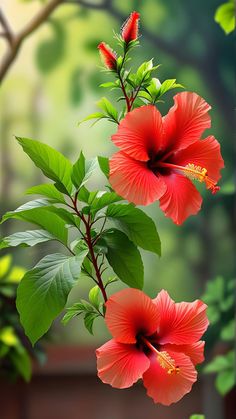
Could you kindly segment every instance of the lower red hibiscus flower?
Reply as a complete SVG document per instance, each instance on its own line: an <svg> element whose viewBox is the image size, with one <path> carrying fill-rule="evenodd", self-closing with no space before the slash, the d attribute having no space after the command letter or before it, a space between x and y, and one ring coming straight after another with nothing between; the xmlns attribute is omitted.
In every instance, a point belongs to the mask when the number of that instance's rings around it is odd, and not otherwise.
<svg viewBox="0 0 236 419"><path fill-rule="evenodd" d="M205 129L210 128L210 117L208 113L210 106L197 94L189 92L183 92L174 96L175 104L166 116L162 117L159 111L152 105L143 106L132 111L121 121L116 134L112 136L113 143L119 147L120 151L113 155L110 161L110 182L114 190L125 199L138 205L147 205L160 199L160 206L166 216L170 217L177 224L182 224L188 216L195 214L200 210L202 202L201 196L191 181L196 180L205 183L206 187L211 190L214 195L219 189L217 183L220 178L220 170L225 166L220 151L220 145L212 135L202 140L201 136Z"/></svg>
<svg viewBox="0 0 236 419"><path fill-rule="evenodd" d="M110 297L106 304L105 322L113 338L102 346L96 351L97 359L98 375L102 381L116 388L126 388L132 386L138 379L142 378L148 394L157 403L168 405L178 401L191 390L193 384L197 379L196 364L203 362L204 341L198 341L207 328L208 322L206 315L206 305L199 300L189 303L185 302L175 303L163 289L153 301L141 291L136 289L125 289Z"/></svg>

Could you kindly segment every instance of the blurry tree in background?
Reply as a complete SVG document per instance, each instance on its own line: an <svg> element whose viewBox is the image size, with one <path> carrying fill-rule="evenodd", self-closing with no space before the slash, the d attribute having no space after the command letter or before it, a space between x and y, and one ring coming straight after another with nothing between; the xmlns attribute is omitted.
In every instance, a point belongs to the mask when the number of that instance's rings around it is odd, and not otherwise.
<svg viewBox="0 0 236 419"><path fill-rule="evenodd" d="M61 149L67 155L77 157L82 147L88 157L98 154L110 155L113 148L109 139L115 128L103 125L103 121L91 129L87 124L76 128L76 123L95 108L94 102L102 95L98 85L106 80L98 70L99 59L97 49L99 42L107 37L114 26L116 30L132 10L138 10L142 16L141 20L144 48L140 49L140 61L152 55L156 62L164 63L159 73L163 79L176 77L186 88L203 96L212 106L213 133L220 142L226 165L223 175L221 192L212 199L205 199L203 209L196 217L190 217L181 230L164 217L155 204L145 210L155 216L160 233L165 239L162 258L157 262L153 256L143 255L147 270L146 290L152 297L163 287L168 289L175 299L191 299L201 295L204 290L205 301L210 305L209 313L212 325L207 336L208 359L221 352L229 355L214 360L206 368L206 372L218 372L217 387L222 395L231 387L232 381L227 372L231 367L232 328L233 310L231 294L234 286L230 280L235 275L233 233L235 222L233 215L233 202L234 198L232 146L233 142L234 74L233 56L234 48L232 35L225 36L221 28L214 20L216 10L221 4L221 0L186 0L182 2L158 0L132 0L125 2L114 0L74 0L68 1L4 0L0 20L2 28L1 48L5 65L1 96L2 117L1 130L1 214L22 203L20 198L26 188L32 185L32 179L37 183L43 182L13 140L13 134L39 139ZM55 324L55 341L64 340L83 343L91 342L83 330L78 333L79 320L75 319L66 331ZM31 249L28 254L35 262L48 251L50 244L44 244L37 252ZM26 266L32 265L18 248L15 253L16 261L22 260ZM173 101L170 96L165 103L159 105L162 113L166 113ZM13 229L14 225L5 223L1 234L6 237ZM87 290L85 280L79 285L86 296ZM97 336L98 341L102 340L105 332L101 327L101 335ZM76 289L71 296L71 301L76 301ZM215 408L221 416L220 407L215 403ZM226 343L218 345L220 339ZM17 43L13 42L15 32ZM209 194L203 190L202 196ZM205 284L211 278L212 283ZM223 277L215 279L219 274Z"/></svg>

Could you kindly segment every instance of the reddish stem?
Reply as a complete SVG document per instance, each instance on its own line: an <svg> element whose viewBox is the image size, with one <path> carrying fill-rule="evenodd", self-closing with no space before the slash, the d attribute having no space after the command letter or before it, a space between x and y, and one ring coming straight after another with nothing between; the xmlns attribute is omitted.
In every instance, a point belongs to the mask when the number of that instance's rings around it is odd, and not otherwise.
<svg viewBox="0 0 236 419"><path fill-rule="evenodd" d="M97 261L97 259L94 252L92 239L91 234L90 214L87 221L86 219L82 213L78 210L77 205L77 199L78 193L76 193L75 198L71 198L72 200L73 206L76 213L83 222L85 226L86 230L86 235L85 240L88 246L89 252L91 257L91 261L94 267L97 279L97 283L102 293L105 303L107 300L107 296L104 285L103 284L102 277Z"/></svg>

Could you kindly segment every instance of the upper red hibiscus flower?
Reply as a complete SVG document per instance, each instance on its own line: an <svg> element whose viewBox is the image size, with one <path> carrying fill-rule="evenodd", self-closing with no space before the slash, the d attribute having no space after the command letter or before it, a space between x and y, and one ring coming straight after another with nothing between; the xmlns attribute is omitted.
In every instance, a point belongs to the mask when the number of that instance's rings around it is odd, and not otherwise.
<svg viewBox="0 0 236 419"><path fill-rule="evenodd" d="M139 205L147 205L160 199L160 206L166 216L170 217L177 224L182 224L188 216L195 214L200 210L202 202L201 196L190 180L197 180L205 183L207 188L216 193L219 188L216 183L220 178L220 170L225 166L220 151L220 145L212 135L202 140L201 137L204 130L210 127L211 123L208 112L211 107L199 96L195 93L189 92L181 92L174 97L175 105L171 108L166 116L162 117L159 111L152 105L143 106L132 111L121 121L116 134L112 136L113 143L122 149L111 157L110 164L110 182L114 190L129 201Z"/></svg>
<svg viewBox="0 0 236 419"><path fill-rule="evenodd" d="M204 341L198 341L207 328L208 322L206 315L206 305L199 300L189 303L185 302L175 303L163 289L153 301L139 289L125 289L110 297L106 304L105 322L113 337L96 351L97 358L98 376L105 383L117 388L126 388L132 386L137 380L141 378L149 396L157 403L168 405L179 400L191 390L193 384L197 379L196 364L203 362Z"/></svg>

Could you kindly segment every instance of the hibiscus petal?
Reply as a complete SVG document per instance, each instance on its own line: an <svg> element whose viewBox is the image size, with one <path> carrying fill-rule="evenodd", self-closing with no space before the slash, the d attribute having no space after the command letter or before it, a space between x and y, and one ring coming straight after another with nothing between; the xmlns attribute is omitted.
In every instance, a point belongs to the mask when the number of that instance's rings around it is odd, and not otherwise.
<svg viewBox="0 0 236 419"><path fill-rule="evenodd" d="M128 113L123 120L119 124L117 133L112 136L112 140L114 144L131 157L140 161L148 161L151 157L156 155L159 150L162 140L163 130L161 113L152 105L146 105L138 108Z"/></svg>
<svg viewBox="0 0 236 419"><path fill-rule="evenodd" d="M220 150L220 145L213 135L206 138L207 139L197 141L185 149L178 152L173 156L170 162L179 165L184 166L190 163L207 169L208 175L210 177L217 182L221 178L220 171L224 166L224 162Z"/></svg>
<svg viewBox="0 0 236 419"><path fill-rule="evenodd" d="M159 313L155 304L146 294L139 290L131 288L127 288L120 291L111 296L106 303L106 307L105 322L112 335L118 342L125 343L136 343L136 336L141 333L148 336L154 333L157 329L159 322Z"/></svg>
<svg viewBox="0 0 236 419"><path fill-rule="evenodd" d="M130 345L119 343L112 339L96 350L98 374L99 378L105 383L109 384L113 387L118 388L126 388L132 386L143 374L148 368L150 364L148 357L134 345Z"/></svg>
<svg viewBox="0 0 236 419"><path fill-rule="evenodd" d="M209 322L206 315L207 306L201 300L196 300L191 303L186 302L176 303L173 302L166 291L162 290L154 301L160 313L160 323L158 331L158 344L165 344L170 343L179 345L196 343L207 329Z"/></svg>
<svg viewBox="0 0 236 419"><path fill-rule="evenodd" d="M150 360L151 362L150 368L143 374L143 382L149 396L153 399L155 403L160 403L168 406L169 405L180 400L184 395L190 392L193 384L197 379L197 373L189 357L181 353L170 351L168 352L170 356L175 362L175 365L179 367L179 373L175 374L176 373L169 374L167 369L162 367L155 356L152 356Z"/></svg>
<svg viewBox="0 0 236 419"><path fill-rule="evenodd" d="M175 224L179 225L183 223L189 216L198 213L201 207L202 201L201 195L191 181L183 175L175 173L171 173L162 177L167 187L166 191L160 198L160 207L167 217L171 218Z"/></svg>
<svg viewBox="0 0 236 419"><path fill-rule="evenodd" d="M191 344L177 345L171 344L167 344L162 346L162 350L169 352L170 351L179 352L183 353L189 357L194 365L201 364L204 360L204 350L205 342L203 341L198 341L198 342Z"/></svg>
<svg viewBox="0 0 236 419"><path fill-rule="evenodd" d="M138 162L122 152L116 152L110 160L110 175L109 179L112 187L116 192L118 194L129 201L134 203L137 205L149 205L160 198L166 190L166 186L161 177L156 176L147 166L146 162Z"/></svg>
<svg viewBox="0 0 236 419"><path fill-rule="evenodd" d="M211 120L208 112L211 108L209 104L202 98L195 93L191 92L183 92L174 96L174 105L163 119L164 135L165 149L167 152L171 150L177 151L177 150L185 148L200 138L205 129L210 128L211 124Z"/></svg>

